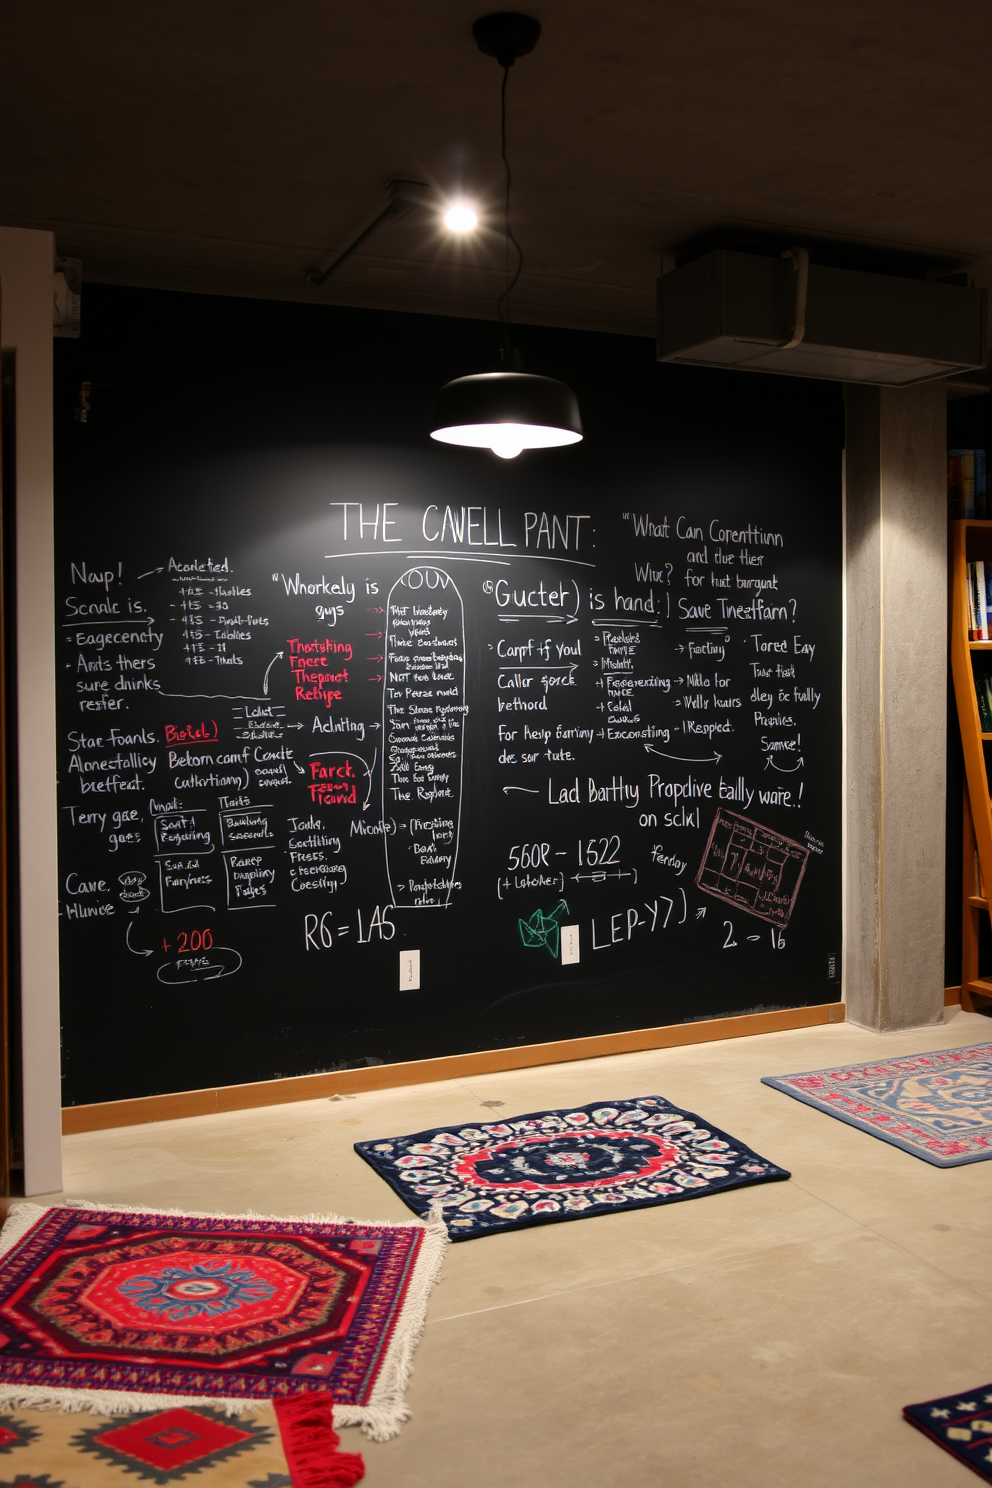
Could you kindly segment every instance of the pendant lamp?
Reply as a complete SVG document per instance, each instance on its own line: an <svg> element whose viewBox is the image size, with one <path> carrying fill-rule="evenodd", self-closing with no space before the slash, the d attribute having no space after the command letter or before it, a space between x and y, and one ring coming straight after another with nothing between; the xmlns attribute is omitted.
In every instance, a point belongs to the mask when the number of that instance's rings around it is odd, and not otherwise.
<svg viewBox="0 0 992 1488"><path fill-rule="evenodd" d="M490 449L503 459L515 458L524 449L559 447L579 442L584 436L575 392L558 380L524 372L519 353L512 348L510 333L510 298L523 267L523 254L510 226L511 173L506 148L506 94L509 71L517 58L531 52L541 33L539 21L519 13L501 12L482 17L473 25L473 34L482 53L494 56L504 71L501 92L501 156L505 171L505 235L507 254L507 281L497 307L504 334L501 369L460 377L446 384L439 393L430 437L444 443ZM509 262L511 244L517 256L516 270L510 275Z"/></svg>

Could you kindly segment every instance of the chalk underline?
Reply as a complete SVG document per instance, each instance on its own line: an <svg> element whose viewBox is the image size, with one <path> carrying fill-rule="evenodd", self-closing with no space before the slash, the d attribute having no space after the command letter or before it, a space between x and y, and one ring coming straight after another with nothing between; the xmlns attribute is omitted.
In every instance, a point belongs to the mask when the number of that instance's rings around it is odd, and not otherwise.
<svg viewBox="0 0 992 1488"><path fill-rule="evenodd" d="M595 563L576 559L553 557L549 555L520 553L514 555L514 559L504 559L488 556L472 555L450 550L436 550L432 551L394 549L390 550L365 550L339 553L325 554L324 560L342 559L360 556L385 557L395 556L431 559L437 556L458 560L500 564L504 566L511 566L512 562L522 558L537 561L576 564L580 566L595 567Z"/></svg>

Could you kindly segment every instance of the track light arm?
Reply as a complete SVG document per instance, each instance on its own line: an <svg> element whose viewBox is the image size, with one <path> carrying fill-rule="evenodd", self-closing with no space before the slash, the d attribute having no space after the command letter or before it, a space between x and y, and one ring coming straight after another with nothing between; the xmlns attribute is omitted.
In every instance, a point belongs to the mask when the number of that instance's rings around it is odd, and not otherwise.
<svg viewBox="0 0 992 1488"><path fill-rule="evenodd" d="M351 257L354 252L386 222L400 220L417 207L425 205L431 196L431 189L427 184L403 180L395 180L389 183L389 200L385 208L353 242L324 270L312 269L306 273L306 282L313 287L322 287L342 265Z"/></svg>

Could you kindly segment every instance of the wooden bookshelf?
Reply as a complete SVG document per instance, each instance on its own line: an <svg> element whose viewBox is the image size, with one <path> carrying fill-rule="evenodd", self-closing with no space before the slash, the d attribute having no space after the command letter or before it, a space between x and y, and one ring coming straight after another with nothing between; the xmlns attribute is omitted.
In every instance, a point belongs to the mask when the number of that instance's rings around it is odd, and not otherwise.
<svg viewBox="0 0 992 1488"><path fill-rule="evenodd" d="M987 1008L992 1001L992 976L982 977L979 965L979 936L981 916L991 913L985 886L992 884L992 795L990 791L988 746L992 748L992 735L982 730L978 706L973 659L975 653L992 652L992 642L969 641L967 563L980 560L992 564L992 520L963 519L951 522L951 667L964 757L965 783L963 850L962 979L961 1006L969 1011Z"/></svg>

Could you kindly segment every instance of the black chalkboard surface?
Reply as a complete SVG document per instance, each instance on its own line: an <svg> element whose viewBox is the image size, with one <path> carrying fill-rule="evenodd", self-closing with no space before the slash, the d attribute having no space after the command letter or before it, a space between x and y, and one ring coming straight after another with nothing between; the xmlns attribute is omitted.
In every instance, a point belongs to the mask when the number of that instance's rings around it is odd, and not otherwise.
<svg viewBox="0 0 992 1488"><path fill-rule="evenodd" d="M65 1095L70 1104L353 1067L837 1000L840 944L840 392L834 385L658 366L646 341L524 327L519 336L532 368L566 378L579 393L588 437L580 446L502 461L488 453L433 446L427 435L433 391L451 376L492 365L495 329L486 323L88 287L84 337L57 345L57 551L62 982Z"/></svg>

